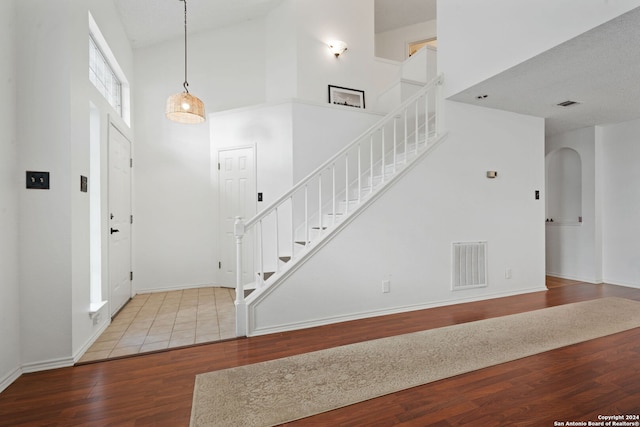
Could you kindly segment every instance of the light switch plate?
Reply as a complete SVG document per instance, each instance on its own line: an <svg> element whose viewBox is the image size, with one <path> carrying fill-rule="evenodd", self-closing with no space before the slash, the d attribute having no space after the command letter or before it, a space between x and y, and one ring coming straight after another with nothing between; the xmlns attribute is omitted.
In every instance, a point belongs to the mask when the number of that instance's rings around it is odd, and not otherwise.
<svg viewBox="0 0 640 427"><path fill-rule="evenodd" d="M50 176L49 172L26 171L26 189L50 189Z"/></svg>

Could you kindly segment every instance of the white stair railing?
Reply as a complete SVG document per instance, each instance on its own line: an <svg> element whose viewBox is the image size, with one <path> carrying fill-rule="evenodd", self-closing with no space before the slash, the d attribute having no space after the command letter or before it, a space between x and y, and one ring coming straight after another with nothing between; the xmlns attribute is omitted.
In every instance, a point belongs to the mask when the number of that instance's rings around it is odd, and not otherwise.
<svg viewBox="0 0 640 427"><path fill-rule="evenodd" d="M288 191L248 221L236 217L234 232L236 239L236 327L237 337L247 335L245 289L254 287L258 290L274 282L282 271L288 268L348 216L352 214L362 202L368 199L394 175L407 165L429 146L429 142L437 139L439 127L440 91L443 76L438 76L378 122L295 185ZM255 260L248 262L243 257L242 240L249 235L256 241ZM245 284L244 269L256 270L251 274L253 281Z"/></svg>

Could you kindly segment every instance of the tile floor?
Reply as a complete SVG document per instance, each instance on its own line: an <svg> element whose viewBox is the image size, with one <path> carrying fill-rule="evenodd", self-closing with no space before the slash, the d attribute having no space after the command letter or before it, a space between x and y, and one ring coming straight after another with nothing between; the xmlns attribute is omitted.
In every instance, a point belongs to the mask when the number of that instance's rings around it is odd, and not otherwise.
<svg viewBox="0 0 640 427"><path fill-rule="evenodd" d="M234 289L209 287L157 293L136 295L113 319L111 324L81 358L80 363L129 355L206 342L216 341L235 337L235 311L234 300Z"/></svg>

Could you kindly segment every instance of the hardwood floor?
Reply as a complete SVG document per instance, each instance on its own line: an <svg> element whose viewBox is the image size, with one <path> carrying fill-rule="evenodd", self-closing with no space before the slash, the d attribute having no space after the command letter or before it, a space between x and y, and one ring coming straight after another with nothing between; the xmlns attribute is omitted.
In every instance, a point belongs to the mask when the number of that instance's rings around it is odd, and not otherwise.
<svg viewBox="0 0 640 427"><path fill-rule="evenodd" d="M575 284L529 294L355 321L298 331L217 343L24 375L0 394L0 426L188 426L195 374L268 360L356 342L608 296L617 296L640 300L640 290L609 285ZM295 426L429 426L553 426L555 421L598 421L598 415L640 415L640 327L632 330L518 360L403 391L291 423Z"/></svg>
<svg viewBox="0 0 640 427"><path fill-rule="evenodd" d="M552 276L546 276L546 286L550 289L563 286L567 286L582 283L579 281L567 279L564 279Z"/></svg>

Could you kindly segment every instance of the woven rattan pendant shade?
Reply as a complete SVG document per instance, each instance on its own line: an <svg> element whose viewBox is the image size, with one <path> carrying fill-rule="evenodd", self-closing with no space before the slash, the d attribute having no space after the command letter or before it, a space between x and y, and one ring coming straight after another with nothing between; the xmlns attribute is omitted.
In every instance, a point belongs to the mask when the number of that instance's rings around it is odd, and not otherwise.
<svg viewBox="0 0 640 427"><path fill-rule="evenodd" d="M182 123L193 124L201 123L205 121L205 110L203 102L198 98L187 92L183 92L172 95L167 99L166 108L166 117L173 121Z"/></svg>
<svg viewBox="0 0 640 427"><path fill-rule="evenodd" d="M167 118L173 121L181 123L192 124L202 123L206 120L204 104L200 99L190 94L188 89L187 72L187 0L179 0L184 2L184 71L185 77L183 85L184 92L171 95L167 100L165 113Z"/></svg>

